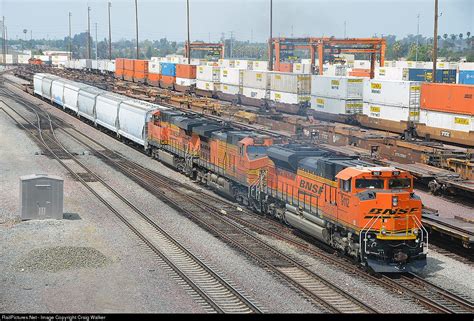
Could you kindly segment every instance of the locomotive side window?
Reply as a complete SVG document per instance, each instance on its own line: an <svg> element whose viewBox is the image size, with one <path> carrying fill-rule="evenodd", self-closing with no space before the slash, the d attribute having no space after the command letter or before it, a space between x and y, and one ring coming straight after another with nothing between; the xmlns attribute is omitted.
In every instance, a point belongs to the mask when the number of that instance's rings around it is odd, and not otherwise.
<svg viewBox="0 0 474 321"><path fill-rule="evenodd" d="M341 183L342 187L342 190L345 192L351 192L351 179L347 180L341 180L342 184Z"/></svg>
<svg viewBox="0 0 474 321"><path fill-rule="evenodd" d="M360 188L377 189L383 189L384 187L384 180L380 179L356 179L356 188Z"/></svg>
<svg viewBox="0 0 474 321"><path fill-rule="evenodd" d="M411 179L407 178L398 178L396 179L390 179L389 182L389 188L391 189L410 188L411 186Z"/></svg>

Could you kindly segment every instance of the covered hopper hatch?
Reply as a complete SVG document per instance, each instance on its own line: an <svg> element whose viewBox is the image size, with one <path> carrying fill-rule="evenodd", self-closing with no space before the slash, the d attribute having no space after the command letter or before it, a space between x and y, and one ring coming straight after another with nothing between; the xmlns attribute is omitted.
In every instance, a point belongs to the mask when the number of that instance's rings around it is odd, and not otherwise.
<svg viewBox="0 0 474 321"><path fill-rule="evenodd" d="M45 174L34 174L20 177L21 220L42 219L63 219L63 179L57 176Z"/></svg>

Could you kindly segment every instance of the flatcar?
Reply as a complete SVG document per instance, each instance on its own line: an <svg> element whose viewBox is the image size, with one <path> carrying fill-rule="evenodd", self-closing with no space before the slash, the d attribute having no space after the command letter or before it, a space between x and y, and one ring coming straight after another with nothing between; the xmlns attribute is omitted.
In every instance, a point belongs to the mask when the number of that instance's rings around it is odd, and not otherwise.
<svg viewBox="0 0 474 321"><path fill-rule="evenodd" d="M419 271L425 267L429 235L421 223L422 201L413 191L413 177L407 172L390 167L377 167L353 157L341 157L313 147L294 144L277 144L272 137L253 131L237 130L219 122L162 106L131 99L127 97L98 90L74 85L78 92L75 104L71 101L68 108L84 115L96 126L105 128L119 137L142 147L149 155L178 170L201 183L255 211L269 215L306 233L344 253L377 272L402 272ZM61 106L61 100L55 99L47 90L52 78L45 74L36 74L34 78L34 93ZM64 84L64 99L68 87Z"/></svg>

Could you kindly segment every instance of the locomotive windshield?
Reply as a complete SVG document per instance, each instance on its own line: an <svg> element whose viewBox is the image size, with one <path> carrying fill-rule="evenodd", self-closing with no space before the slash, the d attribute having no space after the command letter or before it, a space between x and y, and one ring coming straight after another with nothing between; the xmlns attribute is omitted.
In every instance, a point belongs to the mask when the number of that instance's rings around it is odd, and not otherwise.
<svg viewBox="0 0 474 321"><path fill-rule="evenodd" d="M356 188L360 188L379 189L383 189L384 187L384 180L382 179L356 179L356 184L355 182Z"/></svg>
<svg viewBox="0 0 474 321"><path fill-rule="evenodd" d="M392 189L397 189L410 188L411 186L411 179L407 178L399 178L395 179L390 179L389 182L389 188Z"/></svg>

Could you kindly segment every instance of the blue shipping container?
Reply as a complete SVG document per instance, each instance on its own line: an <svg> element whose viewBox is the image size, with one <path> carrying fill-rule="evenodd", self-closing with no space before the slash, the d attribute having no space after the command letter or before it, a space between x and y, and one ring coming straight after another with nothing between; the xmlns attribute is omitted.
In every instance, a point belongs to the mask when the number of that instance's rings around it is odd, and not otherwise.
<svg viewBox="0 0 474 321"><path fill-rule="evenodd" d="M409 79L407 80L414 81L421 81L432 82L432 69L419 69L415 68L413 69L409 69ZM436 82L441 83L456 83L456 69L442 69L440 70L436 70Z"/></svg>
<svg viewBox="0 0 474 321"><path fill-rule="evenodd" d="M474 70L460 70L459 73L459 84L467 84L474 85Z"/></svg>
<svg viewBox="0 0 474 321"><path fill-rule="evenodd" d="M176 76L176 64L172 63L168 63L162 62L160 63L161 67L161 74L165 76Z"/></svg>

